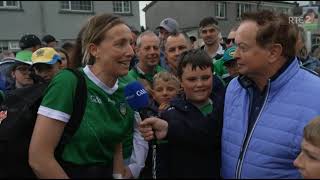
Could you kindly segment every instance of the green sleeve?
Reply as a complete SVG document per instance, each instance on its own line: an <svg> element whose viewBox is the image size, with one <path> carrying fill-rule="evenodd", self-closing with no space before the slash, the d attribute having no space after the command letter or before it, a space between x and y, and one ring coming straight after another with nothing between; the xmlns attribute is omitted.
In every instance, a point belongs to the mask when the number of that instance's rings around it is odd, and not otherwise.
<svg viewBox="0 0 320 180"><path fill-rule="evenodd" d="M137 80L138 78L138 73L133 69L132 69L128 72L127 77L127 78L132 79L133 79Z"/></svg>
<svg viewBox="0 0 320 180"><path fill-rule="evenodd" d="M38 113L51 118L67 122L68 121L73 110L73 104L76 86L77 86L77 78L72 72L65 70L64 70L54 77L46 90L45 95L41 103Z"/></svg>
<svg viewBox="0 0 320 180"><path fill-rule="evenodd" d="M221 59L217 60L214 64L214 70L218 76L222 77L223 75L228 73L226 69L223 64L223 60Z"/></svg>
<svg viewBox="0 0 320 180"><path fill-rule="evenodd" d="M125 86L130 83L134 81L136 81L136 79L135 79L131 76L128 75L130 74L127 75L120 78L119 79L119 84L123 86Z"/></svg>

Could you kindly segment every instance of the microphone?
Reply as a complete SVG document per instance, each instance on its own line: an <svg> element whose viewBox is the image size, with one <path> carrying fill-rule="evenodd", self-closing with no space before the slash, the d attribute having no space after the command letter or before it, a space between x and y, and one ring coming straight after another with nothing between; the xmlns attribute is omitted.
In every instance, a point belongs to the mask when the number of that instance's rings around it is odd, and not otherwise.
<svg viewBox="0 0 320 180"><path fill-rule="evenodd" d="M157 113L152 110L149 105L149 95L147 91L145 89L142 84L141 85L138 81L134 81L126 86L124 90L125 98L131 108L139 113L142 121L148 117L157 116ZM156 138L151 141L152 149L152 175L153 179L156 179L157 175L156 158L156 151L157 147Z"/></svg>
<svg viewBox="0 0 320 180"><path fill-rule="evenodd" d="M156 113L150 108L149 103L149 95L147 91L145 89L142 84L137 81L133 81L135 82L130 83L127 85L126 85L124 90L125 98L131 108L135 111L139 112L141 119L143 120L149 117L156 116L157 116L157 113Z"/></svg>

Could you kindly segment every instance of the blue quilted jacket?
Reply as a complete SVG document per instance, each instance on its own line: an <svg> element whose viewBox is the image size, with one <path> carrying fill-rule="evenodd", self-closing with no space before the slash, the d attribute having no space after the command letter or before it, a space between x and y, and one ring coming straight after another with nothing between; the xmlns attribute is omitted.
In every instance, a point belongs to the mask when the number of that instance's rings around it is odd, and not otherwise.
<svg viewBox="0 0 320 180"><path fill-rule="evenodd" d="M268 178L272 179L285 178L301 178L301 176L293 164L294 160L300 152L300 144L302 140L304 126L312 119L316 116L320 115L320 78L305 70L300 68L296 58L288 66L275 80L269 80L266 98L252 130L248 130L248 116L250 100L249 95L249 82L239 77L232 80L227 89L225 101L223 130L222 135L222 166L221 173L223 178ZM246 143L243 142L247 139Z"/></svg>

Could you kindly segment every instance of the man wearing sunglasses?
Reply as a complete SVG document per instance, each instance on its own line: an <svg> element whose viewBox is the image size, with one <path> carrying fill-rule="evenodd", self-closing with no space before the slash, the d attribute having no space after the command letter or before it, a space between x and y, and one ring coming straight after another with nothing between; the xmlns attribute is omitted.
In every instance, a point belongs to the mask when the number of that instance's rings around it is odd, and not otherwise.
<svg viewBox="0 0 320 180"><path fill-rule="evenodd" d="M237 31L238 26L239 25L235 26L230 30L230 31L227 38L226 43L226 47L228 48L232 47L235 43L236 29Z"/></svg>

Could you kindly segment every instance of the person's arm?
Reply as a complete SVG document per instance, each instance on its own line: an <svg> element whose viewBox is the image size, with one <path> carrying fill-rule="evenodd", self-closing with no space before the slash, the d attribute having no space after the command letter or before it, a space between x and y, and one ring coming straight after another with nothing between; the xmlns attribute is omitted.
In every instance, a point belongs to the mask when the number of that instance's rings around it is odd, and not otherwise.
<svg viewBox="0 0 320 180"><path fill-rule="evenodd" d="M56 160L54 156L55 149L59 142L65 126L64 122L49 118L42 115L38 115L33 132L29 149L29 163L34 172L38 178L42 179L46 178L55 179L53 178L62 179L68 178L67 174L66 174L62 168Z"/></svg>
<svg viewBox="0 0 320 180"><path fill-rule="evenodd" d="M123 161L123 157L122 144L120 143L121 144L117 144L115 148L114 158L113 163L113 178L116 179L122 179L123 175L125 171L125 166Z"/></svg>
<svg viewBox="0 0 320 180"><path fill-rule="evenodd" d="M62 71L54 77L48 86L40 106L38 110L38 114L32 136L29 149L29 163L31 167L35 173L39 178L68 178L67 174L63 170L56 160L54 155L56 147L60 140L64 130L65 126L68 122L73 111L74 96L77 82L77 78L69 71Z"/></svg>
<svg viewBox="0 0 320 180"><path fill-rule="evenodd" d="M129 164L124 177L127 178L133 178L131 177L137 178L139 177L141 170L145 165L145 163L149 149L148 142L144 140L141 134L138 129L138 123L141 122L141 118L139 114L137 113L135 113L135 119L133 139L133 150L132 154L130 158L130 164Z"/></svg>

